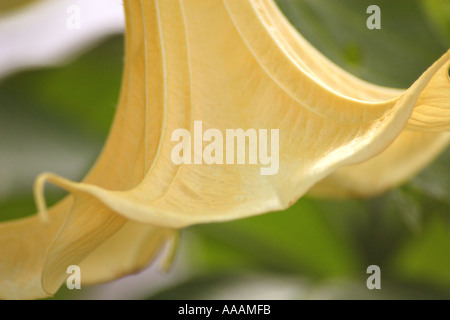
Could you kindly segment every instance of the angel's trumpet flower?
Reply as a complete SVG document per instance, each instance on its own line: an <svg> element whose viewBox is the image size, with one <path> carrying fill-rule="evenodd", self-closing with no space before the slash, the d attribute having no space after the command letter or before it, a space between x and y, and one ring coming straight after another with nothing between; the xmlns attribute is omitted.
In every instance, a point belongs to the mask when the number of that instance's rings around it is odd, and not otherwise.
<svg viewBox="0 0 450 320"><path fill-rule="evenodd" d="M356 193L346 183L362 185L362 195L377 192L404 179L431 160L448 143L448 135L440 132L450 129L450 83L447 73L450 63L450 51L434 63L409 89L402 91L380 87L361 81L337 67L318 52L293 29L271 0L126 0L126 61L120 103L108 141L96 165L81 184L50 174L42 174L37 181L35 191L40 212L46 223L35 217L0 225L0 297L41 297L55 293L64 281L68 265L81 265L84 283L106 281L140 270L151 262L166 242L176 234L175 230L192 224L225 221L287 208L318 182L330 176L315 193L333 193L333 185L345 188L345 192ZM279 130L279 169L275 174L261 175L265 163L244 164L204 163L198 158L210 145L206 143L202 148L194 147L192 164L175 162L172 157L174 148L173 133L182 128L195 135L195 121L201 121L204 130L214 129L209 141L230 129ZM370 170L385 165L395 171L397 160L408 165L385 182L378 176L375 190L369 189L373 173L352 176L352 169L362 172L366 163ZM42 194L44 182L51 182L72 192L69 197L47 211ZM342 183L338 179L341 175L349 179ZM245 153L251 159L250 149Z"/></svg>

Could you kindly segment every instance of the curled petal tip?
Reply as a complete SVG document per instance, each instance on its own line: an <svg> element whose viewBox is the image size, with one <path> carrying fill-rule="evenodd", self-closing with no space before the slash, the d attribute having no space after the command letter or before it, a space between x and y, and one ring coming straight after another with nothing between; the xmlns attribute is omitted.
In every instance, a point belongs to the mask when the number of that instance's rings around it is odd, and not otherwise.
<svg viewBox="0 0 450 320"><path fill-rule="evenodd" d="M37 179L35 180L33 192L36 205L40 218L43 223L47 224L51 221L50 220L47 208L47 204L46 204L44 192L45 192L45 184L48 179L49 173L44 173L40 175L39 175Z"/></svg>
<svg viewBox="0 0 450 320"><path fill-rule="evenodd" d="M60 177L52 173L47 172L39 175L35 181L33 190L35 202L37 207L38 213L43 223L50 223L50 218L48 212L48 208L45 199L45 184L48 182L53 183L53 184L69 191L73 191L73 187L74 183L72 183L66 179Z"/></svg>
<svg viewBox="0 0 450 320"><path fill-rule="evenodd" d="M164 274L167 274L171 269L176 256L176 254L178 250L180 242L180 234L179 232L175 232L171 238L167 245L166 252L161 261L158 267L159 267L159 271Z"/></svg>

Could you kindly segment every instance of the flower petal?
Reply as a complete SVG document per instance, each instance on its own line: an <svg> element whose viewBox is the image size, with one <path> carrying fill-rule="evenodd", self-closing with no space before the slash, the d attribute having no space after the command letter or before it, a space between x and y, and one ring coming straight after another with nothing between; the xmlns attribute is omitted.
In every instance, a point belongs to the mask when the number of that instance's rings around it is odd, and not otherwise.
<svg viewBox="0 0 450 320"><path fill-rule="evenodd" d="M33 297L54 293L65 280L67 265L82 263L88 270L85 277L88 282L98 282L142 268L173 235L172 229L199 223L229 220L285 208L293 203L315 184L339 168L366 161L380 154L401 134L396 143L411 146L404 149L387 149L387 158L399 158L398 150L415 150L417 142L425 143L437 139L430 151L433 155L441 150L446 142L443 135L427 134L404 131L405 126L418 130L442 130L447 128L447 93L441 93L448 81L443 78L450 62L450 51L434 64L407 90L402 91L375 86L355 78L331 63L297 34L269 0L195 0L129 1L125 2L127 18L127 56L120 104L108 142L95 167L82 183L75 183L52 174L44 174L38 178L35 191L39 209L43 217L47 217L43 197L43 184L48 181L72 191L73 195L48 212L48 225L38 224L36 217L2 225L0 241L6 244L17 234L23 237L9 248L1 246L7 262L0 263L0 293L8 297L28 296ZM224 132L230 128L280 129L279 154L279 173L274 175L260 175L264 165L176 165L171 161L172 142L170 133L179 128L192 129L194 120L201 120L205 129L213 128ZM430 158L423 157L400 171L396 180L408 175ZM120 256L125 260L103 273L101 265L112 263ZM25 240L22 235L31 231L32 244ZM38 280L42 271L43 292ZM138 245L130 251L136 241Z"/></svg>
<svg viewBox="0 0 450 320"><path fill-rule="evenodd" d="M66 271L68 266L73 264L80 265L81 271L81 284L85 285L109 281L122 276L138 272L149 265L161 251L164 245L177 235L173 230L128 222L118 231L114 233L114 229L109 232L101 231L111 229L111 225L102 225L100 232L96 231L89 234L94 240L85 235L89 225L95 225L91 218L86 225L74 211L70 219L64 222L72 204L71 196L50 210L50 223L44 225L37 215L23 220L0 224L0 254L2 258L0 262L0 299L35 299L48 297L55 293L67 276ZM65 241L58 236L59 247L51 246L59 230L65 235ZM84 250L70 250L78 245ZM46 259L49 247L53 248ZM43 282L42 275L45 266L45 275ZM111 215L123 220L118 214ZM63 252L59 255L58 249ZM87 252L87 257L83 259Z"/></svg>
<svg viewBox="0 0 450 320"><path fill-rule="evenodd" d="M2 257L0 261L0 299L30 299L43 298L49 295L43 290L41 282L42 271L45 260L47 250L59 229L63 223L68 210L72 201L68 198L48 211L51 218L51 223L45 224L36 216L17 221L8 222L0 224L0 256Z"/></svg>
<svg viewBox="0 0 450 320"><path fill-rule="evenodd" d="M0 284L0 296L7 298L39 298L54 294L65 280L67 267L73 264L82 266L82 281L89 283L96 283L109 280L113 277L136 272L150 263L163 246L174 237L174 232L166 228L160 228L149 225L141 226L129 221L102 204L94 198L82 193L76 193L55 207L51 208L45 217L49 224L44 224L36 217L26 220L0 225L1 232L0 241L5 243L2 254L5 261L0 264L1 279ZM158 143L147 147L144 142L146 129L146 104L145 95L136 95L124 89L120 101L121 107L117 112L114 125L106 146L96 164L87 177L85 182L94 183L110 190L126 190L135 186L141 181L145 173L145 166L151 164L152 154L156 153ZM133 49L140 47L143 28L140 10L134 10L130 15L136 15L140 18L127 20L130 37L126 39L127 51L133 59L133 64L126 63L124 73L123 87L146 91L146 74L138 71L145 65L145 52ZM36 183L38 192L42 189L42 179L38 179ZM11 246L5 245L16 238L21 240ZM38 196L38 205L42 207L42 202ZM151 132L159 139L157 131ZM30 242L30 232L35 241ZM150 76L148 82L154 81ZM127 149L124 153L117 151Z"/></svg>
<svg viewBox="0 0 450 320"><path fill-rule="evenodd" d="M388 148L379 155L363 163L349 166L338 169L329 176L312 187L308 194L316 197L337 198L360 197L366 197L375 196L406 181L416 174L425 167L441 153L450 144L450 133L442 133L424 132L405 130Z"/></svg>
<svg viewBox="0 0 450 320"><path fill-rule="evenodd" d="M447 61L443 66L436 74L421 94L413 113L408 123L408 128L412 130L441 132L444 131L450 131L450 79L449 77L450 61Z"/></svg>
<svg viewBox="0 0 450 320"><path fill-rule="evenodd" d="M80 266L82 273L82 284L96 284L114 280L126 275L132 274L140 271L146 268L161 251L165 244L176 239L178 232L170 229L155 227L150 225L146 225L129 221L122 229L95 250L91 252L89 256L83 260ZM168 260L163 262L170 265L172 261ZM173 253L169 253L169 258ZM174 246L172 250L177 249Z"/></svg>
<svg viewBox="0 0 450 320"><path fill-rule="evenodd" d="M113 129L103 152L94 168L86 179L86 183L94 183L110 190L126 190L135 186L143 179L146 167L150 166L159 143L148 144L145 139L159 140L158 126L162 125L158 119L157 100L155 96L153 105L147 104L145 95L137 95L133 91L144 92L152 88L146 88L146 83L154 82L159 77L156 67L151 77L140 71L145 69L145 52L135 48L141 48L143 29L142 13L137 6L126 12L131 18L127 20L128 29L127 52L132 58L132 64L129 60L125 65L123 87L127 89L122 92L120 104ZM50 248L43 274L43 284L47 292L54 293L65 279L65 271L68 265L81 261L94 251L100 250L113 249L119 239L126 242L122 235L129 233L126 219L104 205L95 198L82 193L75 193L75 200L67 221ZM123 272L134 272L147 264L154 256L165 242L169 241L173 232L165 228L158 228L150 225L141 227L139 241L149 239L145 247L137 251L138 256L133 256L131 250L129 257L123 256L123 265L119 264L106 273L91 271L86 275L89 282L100 282L109 278L114 274L123 275ZM94 267L98 258L94 256L87 263ZM154 130L146 135L149 123L154 123ZM153 111L151 121L147 120L149 110ZM39 190L42 180L37 180L37 190ZM111 259L115 254L111 251ZM123 255L126 251L120 251Z"/></svg>
<svg viewBox="0 0 450 320"><path fill-rule="evenodd" d="M297 37L284 31L288 24L278 15L269 0L221 0L201 1L157 0L144 2L127 2L128 14L134 24L133 12L143 11L145 46L135 43L129 51L127 60L131 59L130 53L145 55L144 67L136 68L132 75L146 79L148 85L123 88L129 95L146 96L145 119L154 118L156 127L145 124L147 130L139 138L145 145L144 158L154 160L151 164L146 159L145 176L139 185L123 192L100 186L94 180L81 183L74 183L51 174L41 176L41 181L49 181L76 193L84 193L99 200L105 206L131 220L171 228L178 228L197 223L229 220L285 208L293 203L313 185L338 168L365 161L377 155L389 146L403 130L422 94L433 88L450 61L450 51L430 67L406 92L378 87L353 78L328 61L321 65L314 60L327 61ZM224 132L229 128L280 129L280 169L278 174L271 176L260 175L261 165L175 165L171 160L172 142L170 133L179 128L191 129L194 120L202 120L205 129L214 128ZM114 150L120 155L129 155L128 146ZM351 86L343 85L348 80Z"/></svg>
<svg viewBox="0 0 450 320"><path fill-rule="evenodd" d="M90 253L115 234L126 224L126 219L101 205L93 198L85 195L75 193L73 202L70 213L55 239L49 247L42 274L42 285L44 289L49 295L53 295L67 278L66 272L68 267L72 265L79 265Z"/></svg>

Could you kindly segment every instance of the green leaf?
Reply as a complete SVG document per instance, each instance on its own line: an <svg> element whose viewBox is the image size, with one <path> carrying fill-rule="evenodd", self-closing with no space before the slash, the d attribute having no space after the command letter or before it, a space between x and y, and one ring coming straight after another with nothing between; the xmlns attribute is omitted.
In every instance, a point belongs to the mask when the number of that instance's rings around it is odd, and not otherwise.
<svg viewBox="0 0 450 320"><path fill-rule="evenodd" d="M123 65L123 36L116 36L104 42L84 55L64 66L40 70L28 71L7 79L0 85L0 96L13 100L19 110L31 110L50 117L49 121L58 121L60 127L63 132L68 125L100 139L104 140L111 124L118 101ZM3 109L9 106L2 106Z"/></svg>
<svg viewBox="0 0 450 320"><path fill-rule="evenodd" d="M444 46L450 47L450 2L447 0L422 0L422 3L424 10L428 16L428 20L431 26L435 29L436 33L440 38Z"/></svg>
<svg viewBox="0 0 450 320"><path fill-rule="evenodd" d="M393 210L399 213L400 216L413 233L417 234L421 232L422 217L423 213L419 203L412 195L406 192L399 188L393 190L388 193L388 199L389 203L393 206Z"/></svg>
<svg viewBox="0 0 450 320"><path fill-rule="evenodd" d="M273 213L229 223L199 226L191 228L190 230L204 237L206 242L215 241L220 241L251 258L257 262L262 267L275 271L294 273L299 272L315 277L336 276L349 275L360 267L357 258L352 250L352 246L339 234L334 230L321 211L314 205L314 201L303 199L286 211ZM215 257L207 255L206 259Z"/></svg>
<svg viewBox="0 0 450 320"><path fill-rule="evenodd" d="M437 287L446 288L450 294L450 224L445 224L442 219L435 215L427 223L422 236L404 244L402 249L393 261L397 275L401 279L403 279L418 283L429 283Z"/></svg>
<svg viewBox="0 0 450 320"><path fill-rule="evenodd" d="M375 2L370 0L276 0L280 7L291 22L300 32L307 39L323 53L335 62L352 73L363 78L386 86L407 87L440 56L448 49L442 43L434 29L425 22L426 16L419 0L379 0ZM368 7L374 4L378 5L381 10L381 20L382 28L378 30L369 30L366 26L366 22L370 15L366 13Z"/></svg>
<svg viewBox="0 0 450 320"><path fill-rule="evenodd" d="M418 192L430 198L429 201L440 201L450 205L450 169L448 165L450 162L450 149L447 149L436 161L417 176L409 183L409 186Z"/></svg>
<svg viewBox="0 0 450 320"><path fill-rule="evenodd" d="M34 214L36 209L27 205L26 197L32 202L32 186L37 175L46 171L58 173L79 181L89 169L100 151L111 123L118 99L122 71L123 37L114 37L63 67L22 72L0 82L0 94L1 98L0 111L0 207L5 203L0 219L6 220ZM19 209L19 202L15 202L15 213L6 212L10 201L17 198L24 198L23 210ZM49 188L46 194L55 199L60 198L63 193L57 189Z"/></svg>

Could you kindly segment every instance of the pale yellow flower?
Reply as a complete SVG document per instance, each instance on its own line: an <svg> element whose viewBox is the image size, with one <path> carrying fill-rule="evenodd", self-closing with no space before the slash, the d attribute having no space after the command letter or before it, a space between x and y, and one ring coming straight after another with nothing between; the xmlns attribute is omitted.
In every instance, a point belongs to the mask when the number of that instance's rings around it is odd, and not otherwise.
<svg viewBox="0 0 450 320"><path fill-rule="evenodd" d="M271 0L163 0L141 1L127 0L125 6L127 19L126 60L120 103L108 141L97 163L81 184L50 174L43 174L38 178L35 190L40 213L47 223L35 217L0 225L0 298L36 298L54 294L65 280L67 265L81 265L84 284L107 281L142 269L150 263L166 242L176 236L176 230L193 224L225 221L287 208L315 185L314 193L322 195L369 195L380 192L405 180L431 161L448 144L450 124L450 83L447 72L450 65L450 51L434 63L409 89L402 91L376 86L353 77L325 58L294 30ZM201 120L206 128L216 128L224 132L228 128L246 128L280 129L280 161L278 175L260 175L261 165L175 165L171 159L171 133L178 128L190 129L195 120ZM44 182L50 182L71 191L70 197L46 211L42 193Z"/></svg>

